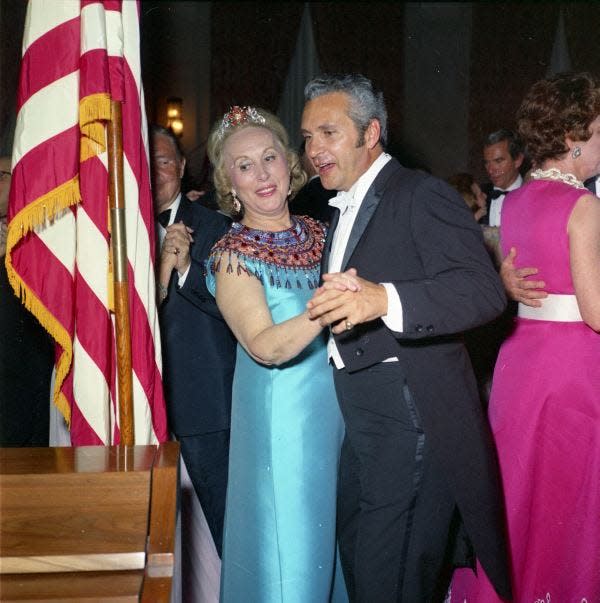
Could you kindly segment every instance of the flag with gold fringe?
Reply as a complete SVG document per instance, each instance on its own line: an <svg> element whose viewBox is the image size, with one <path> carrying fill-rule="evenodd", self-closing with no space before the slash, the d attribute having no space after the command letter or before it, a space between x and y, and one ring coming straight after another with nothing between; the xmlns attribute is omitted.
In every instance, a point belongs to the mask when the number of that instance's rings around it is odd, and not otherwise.
<svg viewBox="0 0 600 603"><path fill-rule="evenodd" d="M106 129L111 116L111 99L122 101L123 143L129 295L132 349L134 433L136 445L167 440L166 414L161 379L161 361L154 275L154 222L150 189L147 132L141 79L138 0L30 0L27 12L17 104L18 111L12 162L12 183L9 200L6 264L11 287L56 341L54 402L70 427L72 445L112 444L119 442L116 376L116 346L112 296Z"/></svg>

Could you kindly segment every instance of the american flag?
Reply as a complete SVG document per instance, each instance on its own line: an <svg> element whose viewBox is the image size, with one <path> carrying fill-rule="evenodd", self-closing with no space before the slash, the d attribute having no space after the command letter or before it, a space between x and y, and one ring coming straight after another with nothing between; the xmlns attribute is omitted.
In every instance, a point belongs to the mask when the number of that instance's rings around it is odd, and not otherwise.
<svg viewBox="0 0 600 603"><path fill-rule="evenodd" d="M154 221L150 189L147 133L141 77L139 41L139 2L131 0L30 0L26 19L17 105L18 111L12 162L12 185L9 199L6 265L11 286L56 341L56 376L53 400L70 426L72 445L112 444L119 442L116 376L116 349L112 294L106 131L111 99L122 101L126 221L133 378L134 428L136 445L167 440L166 414L161 379L161 359L154 275Z"/></svg>

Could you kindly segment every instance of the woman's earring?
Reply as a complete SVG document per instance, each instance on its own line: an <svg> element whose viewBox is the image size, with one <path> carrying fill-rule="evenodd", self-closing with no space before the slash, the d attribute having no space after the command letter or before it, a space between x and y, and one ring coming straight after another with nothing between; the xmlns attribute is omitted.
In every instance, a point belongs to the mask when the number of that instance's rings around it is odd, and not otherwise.
<svg viewBox="0 0 600 603"><path fill-rule="evenodd" d="M234 190L232 190L231 193L233 197L233 208L236 213L240 213L241 209L241 204Z"/></svg>
<svg viewBox="0 0 600 603"><path fill-rule="evenodd" d="M576 159L581 156L582 152L581 148L579 146L575 146L577 147L574 147L571 154L573 159Z"/></svg>

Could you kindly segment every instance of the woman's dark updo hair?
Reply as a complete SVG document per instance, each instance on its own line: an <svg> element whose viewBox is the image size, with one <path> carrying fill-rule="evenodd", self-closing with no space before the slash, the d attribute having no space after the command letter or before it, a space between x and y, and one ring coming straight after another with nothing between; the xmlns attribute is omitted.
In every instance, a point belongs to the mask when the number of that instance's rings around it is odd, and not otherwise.
<svg viewBox="0 0 600 603"><path fill-rule="evenodd" d="M568 137L574 141L587 141L591 135L589 128L591 123L600 113L600 89L598 80L588 73L564 73L535 83L525 97L517 114L518 132L526 148L527 153L536 166L540 166L544 161L561 157L569 150L564 139Z"/></svg>

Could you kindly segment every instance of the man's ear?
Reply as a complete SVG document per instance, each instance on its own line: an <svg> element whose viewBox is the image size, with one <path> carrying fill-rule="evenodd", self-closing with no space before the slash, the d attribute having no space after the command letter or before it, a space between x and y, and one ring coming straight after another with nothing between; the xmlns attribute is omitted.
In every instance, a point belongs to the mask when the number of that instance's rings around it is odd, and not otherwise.
<svg viewBox="0 0 600 603"><path fill-rule="evenodd" d="M381 131L380 122L376 119L371 119L371 120L365 132L365 143L369 149L373 149L379 142Z"/></svg>
<svg viewBox="0 0 600 603"><path fill-rule="evenodd" d="M520 153L514 161L517 169L519 169L521 166L524 160L524 154L522 153Z"/></svg>
<svg viewBox="0 0 600 603"><path fill-rule="evenodd" d="M180 166L179 177L182 178L183 176L186 164L186 159L184 158L181 159Z"/></svg>

